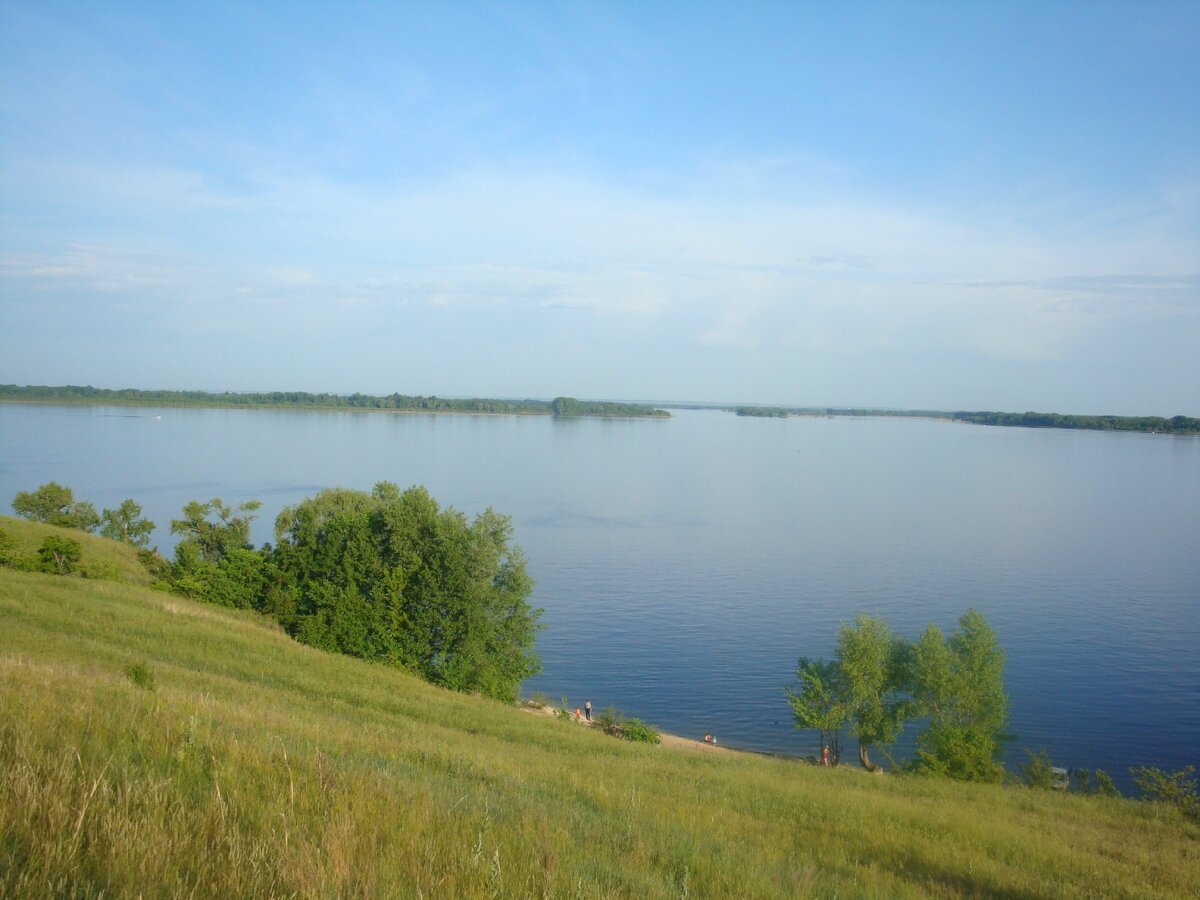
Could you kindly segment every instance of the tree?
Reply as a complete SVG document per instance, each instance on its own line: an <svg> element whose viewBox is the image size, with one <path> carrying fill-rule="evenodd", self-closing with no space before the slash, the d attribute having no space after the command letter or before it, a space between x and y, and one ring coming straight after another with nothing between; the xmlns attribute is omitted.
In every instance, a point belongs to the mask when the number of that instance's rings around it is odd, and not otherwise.
<svg viewBox="0 0 1200 900"><path fill-rule="evenodd" d="M78 541L61 535L52 534L45 538L38 550L38 558L42 571L64 576L75 570L82 556L82 548Z"/></svg>
<svg viewBox="0 0 1200 900"><path fill-rule="evenodd" d="M793 713L795 727L799 729L813 729L819 732L818 756L822 748L829 747L832 764L836 765L840 757L840 741L841 731L850 715L847 705L845 680L837 663L800 657L796 671L797 685L795 689L789 687L786 691Z"/></svg>
<svg viewBox="0 0 1200 900"><path fill-rule="evenodd" d="M928 722L917 738L917 757L913 768L962 780L997 782L1003 780L1003 766L998 760L1002 732L1006 722L1007 700L1003 685L1004 655L984 617L975 610L969 610L959 619L959 628L946 643L939 629L931 624L912 648L911 691L918 712L928 718Z"/></svg>
<svg viewBox="0 0 1200 900"><path fill-rule="evenodd" d="M1200 797L1197 792L1197 782L1194 766L1189 765L1175 772L1167 772L1154 767L1137 767L1130 770L1134 782L1145 800L1163 803L1178 809L1183 816L1196 822L1200 822Z"/></svg>
<svg viewBox="0 0 1200 900"><path fill-rule="evenodd" d="M117 509L105 509L101 515L102 525L100 532L102 536L114 540L127 543L137 547L145 548L155 527L155 522L143 517L143 508L132 499L125 499Z"/></svg>
<svg viewBox="0 0 1200 900"><path fill-rule="evenodd" d="M893 638L885 622L861 613L852 625L845 625L839 630L836 662L844 679L846 707L850 723L849 733L858 739L860 762L867 771L875 771L876 767L869 759L869 746L873 744L891 744L899 734L911 707L902 690L906 681L906 646L903 641Z"/></svg>
<svg viewBox="0 0 1200 900"><path fill-rule="evenodd" d="M510 520L488 509L469 521L453 508L441 509L424 488L414 487L402 492L393 484L383 482L370 493L330 489L282 512L276 521L276 545L271 554L282 584L271 604L288 611L287 627L302 641L336 651L404 666L445 687L512 699L521 680L537 672L540 664L532 650L538 614L526 601L532 587L520 549L512 545Z"/></svg>
<svg viewBox="0 0 1200 900"><path fill-rule="evenodd" d="M236 548L250 548L250 526L254 517L252 513L262 505L257 501L248 501L239 505L235 509L225 504L217 497L205 503L191 501L184 506L182 519L172 520L170 528L172 533L183 535L183 539L176 547L177 562L183 566L198 561L213 564L224 557L229 550Z"/></svg>
<svg viewBox="0 0 1200 900"><path fill-rule="evenodd" d="M12 502L12 509L20 516L29 520L67 528L73 528L89 532L95 531L101 522L92 503L74 501L71 489L52 481L41 486L32 492L19 492Z"/></svg>

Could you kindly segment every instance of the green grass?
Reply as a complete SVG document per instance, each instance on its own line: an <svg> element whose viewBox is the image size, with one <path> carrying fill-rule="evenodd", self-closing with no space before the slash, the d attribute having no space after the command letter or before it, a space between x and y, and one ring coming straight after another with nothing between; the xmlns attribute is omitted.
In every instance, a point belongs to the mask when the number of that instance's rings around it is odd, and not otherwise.
<svg viewBox="0 0 1200 900"><path fill-rule="evenodd" d="M487 700L442 691L400 672L300 646L261 617L195 603L137 585L0 570L0 896L25 896L772 897L820 896L1194 897L1200 880L1200 830L1170 810L1130 801L815 768L797 762L633 744Z"/></svg>
<svg viewBox="0 0 1200 900"><path fill-rule="evenodd" d="M116 542L75 529L67 529L0 515L0 529L14 539L14 552L24 556L36 556L37 550L46 537L52 535L64 536L79 542L82 548L81 565L95 564L110 570L114 579L133 584L150 585L152 578L144 566L139 562L136 549L129 545Z"/></svg>

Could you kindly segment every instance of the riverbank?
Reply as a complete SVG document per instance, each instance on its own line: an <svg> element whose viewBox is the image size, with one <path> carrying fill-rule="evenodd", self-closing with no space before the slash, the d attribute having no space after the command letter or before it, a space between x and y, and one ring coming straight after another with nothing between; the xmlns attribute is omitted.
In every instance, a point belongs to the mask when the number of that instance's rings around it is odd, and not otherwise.
<svg viewBox="0 0 1200 900"><path fill-rule="evenodd" d="M915 778L866 778L679 739L662 748L618 740L492 701L439 689L401 671L299 645L262 616L202 604L135 585L0 569L0 896L59 895L365 896L391 894L399 884L422 896L745 897L1194 896L1200 865L1194 850L1200 831L1171 810L1125 800Z"/></svg>

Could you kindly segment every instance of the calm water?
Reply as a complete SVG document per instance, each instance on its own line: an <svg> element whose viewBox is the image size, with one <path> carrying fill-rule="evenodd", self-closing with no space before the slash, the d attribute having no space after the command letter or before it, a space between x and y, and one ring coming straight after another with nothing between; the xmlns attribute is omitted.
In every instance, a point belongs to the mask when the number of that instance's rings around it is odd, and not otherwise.
<svg viewBox="0 0 1200 900"><path fill-rule="evenodd" d="M769 751L811 753L815 740L793 729L782 691L799 655L830 656L839 624L863 610L884 617L895 630L913 637L930 621L948 631L970 605L984 612L1006 650L1014 745L1008 751L1010 766L1024 759L1022 748L1046 748L1058 764L1104 768L1127 787L1126 767L1143 763L1175 768L1200 762L1200 438L996 428L904 419L751 419L710 411L681 411L668 421L558 421L540 418L0 405L0 503L53 478L102 509L133 496L160 526L155 540L169 551L167 525L189 499L263 500L254 540L268 541L276 512L327 485L367 489L377 480L425 484L439 500L471 514L489 505L511 516L537 585L532 601L545 609L538 645L545 671L525 686L576 705L614 706L681 734L715 733L723 743Z"/></svg>

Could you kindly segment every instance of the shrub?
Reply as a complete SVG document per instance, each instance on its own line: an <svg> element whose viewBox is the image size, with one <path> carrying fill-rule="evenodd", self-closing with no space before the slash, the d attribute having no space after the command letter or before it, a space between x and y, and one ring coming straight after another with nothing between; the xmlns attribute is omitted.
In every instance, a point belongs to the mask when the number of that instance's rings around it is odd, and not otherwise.
<svg viewBox="0 0 1200 900"><path fill-rule="evenodd" d="M614 706L610 706L597 714L595 718L595 724L606 734L613 736L619 736L623 717L616 710Z"/></svg>
<svg viewBox="0 0 1200 900"><path fill-rule="evenodd" d="M660 736L657 729L637 718L633 718L624 722L621 732L621 736L630 741L656 744L660 743Z"/></svg>
<svg viewBox="0 0 1200 900"><path fill-rule="evenodd" d="M1162 803L1176 808L1187 818L1200 823L1200 798L1197 794L1197 783L1194 766L1188 766L1178 771L1168 773L1154 767L1139 767L1130 769L1134 782L1140 790L1144 800Z"/></svg>
<svg viewBox="0 0 1200 900"><path fill-rule="evenodd" d="M122 580L118 568L114 562L108 561L89 560L81 564L79 570L82 577L86 579L118 581Z"/></svg>
<svg viewBox="0 0 1200 900"><path fill-rule="evenodd" d="M130 664L125 668L124 673L129 680L136 686L149 691L154 691L156 687L155 681L153 675L143 663Z"/></svg>
<svg viewBox="0 0 1200 900"><path fill-rule="evenodd" d="M82 556L82 548L78 541L58 535L49 535L43 541L37 552L41 571L59 575L66 575L74 571Z"/></svg>
<svg viewBox="0 0 1200 900"><path fill-rule="evenodd" d="M1097 769L1095 772L1098 792L1102 795L1116 797L1120 796L1120 792L1116 787L1111 777L1101 769Z"/></svg>
<svg viewBox="0 0 1200 900"><path fill-rule="evenodd" d="M1048 790L1053 787L1054 780L1051 757L1044 749L1036 752L1028 750L1026 752L1029 757L1029 762L1020 768L1028 786Z"/></svg>

